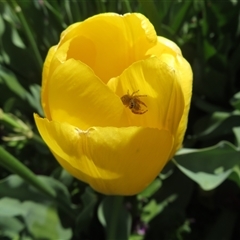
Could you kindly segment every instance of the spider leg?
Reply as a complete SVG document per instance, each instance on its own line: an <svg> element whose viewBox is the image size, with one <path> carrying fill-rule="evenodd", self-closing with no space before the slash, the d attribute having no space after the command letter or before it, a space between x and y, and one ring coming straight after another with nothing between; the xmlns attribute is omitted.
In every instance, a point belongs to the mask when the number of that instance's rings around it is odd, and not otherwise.
<svg viewBox="0 0 240 240"><path fill-rule="evenodd" d="M131 96L133 96L138 92L140 91L138 90L136 91L134 91Z"/></svg>
<svg viewBox="0 0 240 240"><path fill-rule="evenodd" d="M138 103L144 105L146 107L148 106L143 102L141 100L137 99Z"/></svg>
<svg viewBox="0 0 240 240"><path fill-rule="evenodd" d="M136 111L138 110L131 109L131 111L135 114L143 114L147 112L149 110L140 111Z"/></svg>

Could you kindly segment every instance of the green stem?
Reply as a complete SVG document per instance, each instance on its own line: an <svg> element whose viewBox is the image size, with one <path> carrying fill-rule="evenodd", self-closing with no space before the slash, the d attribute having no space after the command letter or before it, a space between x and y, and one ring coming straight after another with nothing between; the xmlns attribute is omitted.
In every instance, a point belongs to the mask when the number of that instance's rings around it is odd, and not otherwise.
<svg viewBox="0 0 240 240"><path fill-rule="evenodd" d="M109 240L118 239L117 232L117 228L119 221L119 215L121 208L122 203L124 198L123 196L113 196L113 201L111 217L110 221L108 223L108 227L107 225L108 230L107 235L107 240Z"/></svg>
<svg viewBox="0 0 240 240"><path fill-rule="evenodd" d="M34 173L18 160L12 155L6 151L3 147L0 146L0 164L5 168L9 170L9 171L19 175L21 177L27 182L36 188L41 192L45 194L49 198L54 200L64 212L65 212L73 219L75 219L75 216L72 210L65 201L60 198L57 199L56 193L54 189L53 189L47 185L45 185L42 181L38 179Z"/></svg>
<svg viewBox="0 0 240 240"><path fill-rule="evenodd" d="M14 118L5 113L0 109L0 121L2 121L8 128L13 129L22 129L22 125L21 127L20 124L15 120L14 119Z"/></svg>
<svg viewBox="0 0 240 240"><path fill-rule="evenodd" d="M14 118L15 117L5 113L0 109L0 121L4 123L3 124L11 130L20 132L29 139L30 139L39 144L46 146L46 145L40 136L32 131L27 125L23 125L23 123L19 121L18 121Z"/></svg>
<svg viewBox="0 0 240 240"><path fill-rule="evenodd" d="M19 175L20 176L28 182L29 182L33 185L38 189L45 193L48 196L54 199L56 194L55 194L54 190L45 185L38 180L34 173L30 170L13 156L9 153L2 147L0 145L0 164L2 165L10 171Z"/></svg>
<svg viewBox="0 0 240 240"><path fill-rule="evenodd" d="M123 1L125 4L126 10L127 8L127 12L132 12L131 6L130 5L129 0L123 0Z"/></svg>
<svg viewBox="0 0 240 240"><path fill-rule="evenodd" d="M29 40L31 46L34 53L39 66L40 70L42 69L43 61L41 55L39 51L33 35L31 30L20 7L15 0L11 0L13 5L14 11L15 9L16 14L21 22L22 25ZM17 10L19 11L16 11Z"/></svg>

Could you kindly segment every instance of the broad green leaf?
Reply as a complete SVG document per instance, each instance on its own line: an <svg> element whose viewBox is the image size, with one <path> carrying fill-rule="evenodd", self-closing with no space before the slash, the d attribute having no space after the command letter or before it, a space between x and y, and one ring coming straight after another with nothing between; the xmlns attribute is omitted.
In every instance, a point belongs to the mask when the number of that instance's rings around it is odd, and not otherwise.
<svg viewBox="0 0 240 240"><path fill-rule="evenodd" d="M26 214L26 212L21 208L21 204L22 204L19 200L6 197L4 197L0 199L0 216L3 217L12 217Z"/></svg>
<svg viewBox="0 0 240 240"><path fill-rule="evenodd" d="M161 188L162 184L161 180L158 178L156 178L147 188L137 195L137 198L140 199L148 198L150 197L157 191Z"/></svg>
<svg viewBox="0 0 240 240"><path fill-rule="evenodd" d="M175 194L171 194L173 195L168 196L165 200L159 203L154 199L153 199L143 208L143 212L141 216L142 221L146 223L150 222L150 221L164 210L169 204L173 202L177 199L177 195Z"/></svg>
<svg viewBox="0 0 240 240"><path fill-rule="evenodd" d="M18 219L10 217L5 217L7 216L2 217L0 213L0 235L1 239L6 239L2 237L7 237L10 239L19 239L20 232L24 229L24 224Z"/></svg>
<svg viewBox="0 0 240 240"><path fill-rule="evenodd" d="M12 30L12 41L14 45L20 48L25 49L26 47L23 41L19 35L19 34L15 28L10 29Z"/></svg>
<svg viewBox="0 0 240 240"><path fill-rule="evenodd" d="M211 116L207 116L201 119L195 124L194 131L196 136L195 137L202 140L215 138L224 135L228 134L233 132L232 131L233 127L238 126L240 121L240 112L236 111L231 113L223 112L214 112Z"/></svg>
<svg viewBox="0 0 240 240"><path fill-rule="evenodd" d="M77 209L71 204L69 192L66 187L60 182L50 177L44 176L38 176L37 178L41 183L46 185L52 189L53 189L56 195L55 198L50 198L37 189L30 185L17 175L10 175L10 176L0 181L0 197L6 197L13 198L17 199L21 201L25 201L30 200L34 202L41 203L45 202L50 203L54 203L64 210L70 217L74 218L74 209Z"/></svg>
<svg viewBox="0 0 240 240"><path fill-rule="evenodd" d="M64 229L61 224L61 222L58 216L56 207L52 205L45 205L38 203L28 201L24 201L26 202L23 202L22 207L26 212L27 210L27 214L24 220L25 220L28 230L34 238L35 239L62 239L67 240L71 238L72 234L70 229Z"/></svg>
<svg viewBox="0 0 240 240"><path fill-rule="evenodd" d="M8 71L0 67L0 77L10 90L21 98L24 99L26 98L26 91L22 86L14 75Z"/></svg>
<svg viewBox="0 0 240 240"><path fill-rule="evenodd" d="M183 149L179 151L175 157L175 161L174 162L179 169L187 176L200 185L202 189L206 190L210 190L215 188L221 184L232 172L235 166L237 166L240 164L239 157L239 150L234 146L231 143L222 141L218 144L212 147L207 148L203 149Z"/></svg>
<svg viewBox="0 0 240 240"><path fill-rule="evenodd" d="M90 221L91 221L92 217L94 213L94 209L98 199L96 194L94 192L90 187L86 187L85 191L81 197L82 203L83 205L82 210L78 216L77 217L77 225L81 226L82 231L83 230L86 230Z"/></svg>
<svg viewBox="0 0 240 240"><path fill-rule="evenodd" d="M34 173L23 164L19 161L12 155L5 150L5 149L0 146L0 164L4 167L8 169L10 171L17 174L27 181L29 183L35 187L40 191L52 198L55 198L56 194L56 192L50 187L41 182Z"/></svg>

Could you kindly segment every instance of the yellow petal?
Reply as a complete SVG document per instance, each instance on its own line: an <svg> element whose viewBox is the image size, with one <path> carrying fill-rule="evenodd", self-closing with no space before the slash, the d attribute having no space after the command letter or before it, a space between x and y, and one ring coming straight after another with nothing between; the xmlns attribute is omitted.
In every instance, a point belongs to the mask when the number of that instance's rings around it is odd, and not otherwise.
<svg viewBox="0 0 240 240"><path fill-rule="evenodd" d="M139 97L140 100L146 104L147 108L142 105L143 110L147 109L148 111L143 114L133 114L129 108L125 109L129 124L135 126L142 126L163 129L161 128L167 129L174 133L176 132L184 109L184 100L181 87L178 80L178 76L174 68L165 62L160 60L156 56L148 59L137 62L133 64L127 69L123 73L120 77L111 79L107 85L120 97L124 95L129 91L130 94L139 90L136 94L139 95L148 95L145 97Z"/></svg>
<svg viewBox="0 0 240 240"><path fill-rule="evenodd" d="M110 78L115 77L121 74L123 70L133 63L134 61L145 58L146 51L156 44L157 38L154 28L147 18L142 15L137 13L121 15L110 13L99 14L71 27L70 30L66 30L62 35L62 38L58 47L60 47L68 41L68 47L66 59L74 58L83 62L93 69L95 73L100 79L106 83Z"/></svg>
<svg viewBox="0 0 240 240"><path fill-rule="evenodd" d="M174 56L178 55L182 55L180 48L172 41L166 38L159 36L157 38L157 43L153 47L148 50L146 54L148 55L152 55L160 57L163 54L169 54Z"/></svg>
<svg viewBox="0 0 240 240"><path fill-rule="evenodd" d="M148 128L138 127L119 128L109 127L104 128L98 127L91 128L86 131L82 131L66 123L61 123L54 121L50 122L46 119L41 118L36 115L34 117L39 131L42 137L56 157L60 164L68 171L77 178L90 184L96 190L102 193L112 195L132 195L137 193L144 189L159 173L167 161L173 145L173 138L169 131Z"/></svg>
<svg viewBox="0 0 240 240"><path fill-rule="evenodd" d="M48 91L46 95L51 116L50 119L62 122L67 122L72 125L82 129L86 129L92 126L114 126L118 127L127 125L124 115L124 108L119 97L110 90L93 72L89 67L82 63L73 59L69 59L69 60L59 65L50 78L48 84Z"/></svg>
<svg viewBox="0 0 240 240"><path fill-rule="evenodd" d="M178 80L182 89L184 100L185 105L184 106L184 111L177 131L175 135L175 141L172 153L171 152L171 157L173 156L176 151L177 150L181 147L183 139L187 126L189 107L190 109L190 104L192 92L192 83L193 77L191 68L189 64L181 55L177 55L175 58L172 56L168 54L165 54L161 55L161 60L168 63L171 67L175 69L178 75Z"/></svg>
<svg viewBox="0 0 240 240"><path fill-rule="evenodd" d="M50 118L50 115L48 105L46 94L47 94L47 83L49 79L49 74L51 62L56 51L57 47L55 46L54 46L49 49L49 50L46 58L44 64L42 76L42 87L41 96L42 106L46 117L49 118Z"/></svg>

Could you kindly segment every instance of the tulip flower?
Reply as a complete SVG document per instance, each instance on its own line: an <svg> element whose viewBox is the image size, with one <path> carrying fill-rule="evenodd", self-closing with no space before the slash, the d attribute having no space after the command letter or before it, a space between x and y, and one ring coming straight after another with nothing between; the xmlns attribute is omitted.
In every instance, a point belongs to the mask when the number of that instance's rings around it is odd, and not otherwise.
<svg viewBox="0 0 240 240"><path fill-rule="evenodd" d="M110 195L133 195L140 192L154 180L168 161L181 146L186 128L192 87L192 73L190 65L183 57L179 48L176 44L165 38L157 36L153 26L146 17L138 13L120 15L113 13L106 13L97 15L69 26L61 35L59 43L50 49L46 58L43 70L42 89L42 104L45 115L44 119L34 114L37 127L42 137L61 166L74 176L87 183L94 189L99 192Z"/></svg>

